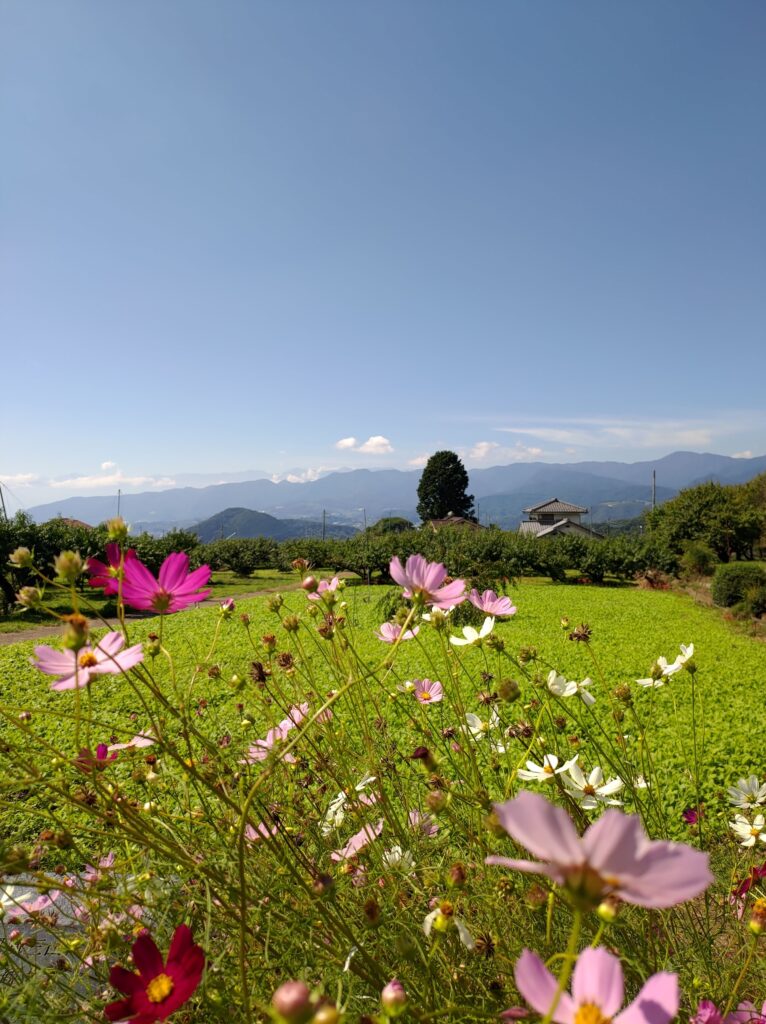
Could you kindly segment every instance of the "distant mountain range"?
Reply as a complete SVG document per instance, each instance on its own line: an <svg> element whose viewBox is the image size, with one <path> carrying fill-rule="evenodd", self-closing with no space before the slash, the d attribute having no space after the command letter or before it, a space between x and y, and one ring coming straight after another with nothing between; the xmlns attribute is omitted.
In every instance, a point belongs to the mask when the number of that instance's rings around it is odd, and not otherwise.
<svg viewBox="0 0 766 1024"><path fill-rule="evenodd" d="M233 537L244 538L266 537L279 541L293 538L310 537L322 537L323 533L328 538L344 538L354 535L357 531L355 527L330 523L305 519L279 519L267 514L243 508L227 508L193 527L201 542L206 542Z"/></svg>
<svg viewBox="0 0 766 1024"><path fill-rule="evenodd" d="M470 471L470 491L476 499L481 523L491 522L510 530L524 517L522 508L555 496L590 508L593 523L634 516L651 504L652 471L656 471L657 501L665 501L683 488L713 479L727 484L744 482L766 470L766 455L747 459L705 453L675 452L660 459L642 462L518 463ZM302 483L264 479L224 483L199 488L189 487L122 495L121 512L135 530L142 527L155 533L173 526L191 527L227 509L256 510L280 519L320 521L326 511L328 523L359 527L385 516L401 516L416 521L417 489L421 470L358 470L330 473L314 481ZM114 496L72 497L29 509L38 522L60 515L96 524L115 514Z"/></svg>

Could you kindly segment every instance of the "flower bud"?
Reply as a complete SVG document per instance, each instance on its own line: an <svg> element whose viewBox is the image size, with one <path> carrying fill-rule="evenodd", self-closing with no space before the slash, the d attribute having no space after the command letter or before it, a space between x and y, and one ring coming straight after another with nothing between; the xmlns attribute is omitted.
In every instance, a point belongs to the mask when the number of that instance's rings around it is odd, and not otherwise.
<svg viewBox="0 0 766 1024"><path fill-rule="evenodd" d="M632 706L633 700L630 688L628 684L620 684L612 691L614 697L626 706Z"/></svg>
<svg viewBox="0 0 766 1024"><path fill-rule="evenodd" d="M564 631L568 631L570 626L570 619L566 616L561 616L560 623L561 627Z"/></svg>
<svg viewBox="0 0 766 1024"><path fill-rule="evenodd" d="M39 589L33 586L24 586L16 595L17 602L24 607L32 609L40 606L42 602L42 595Z"/></svg>
<svg viewBox="0 0 766 1024"><path fill-rule="evenodd" d="M128 527L124 520L121 516L116 516L106 521L107 536L109 541L123 544L127 541L128 535Z"/></svg>
<svg viewBox="0 0 766 1024"><path fill-rule="evenodd" d="M433 790L426 795L425 803L429 810L435 813L439 813L447 808L449 801L449 794L439 790Z"/></svg>
<svg viewBox="0 0 766 1024"><path fill-rule="evenodd" d="M381 993L381 1004L389 1017L395 1017L401 1014L406 1006L407 1002L407 995L403 985L398 979L394 978L386 984Z"/></svg>
<svg viewBox="0 0 766 1024"><path fill-rule="evenodd" d="M26 722L32 720L32 713L28 711L21 711L18 716L19 721Z"/></svg>
<svg viewBox="0 0 766 1024"><path fill-rule="evenodd" d="M311 1024L337 1024L341 1019L341 1014L334 1005L328 1003L319 1007L314 1015L311 1019Z"/></svg>
<svg viewBox="0 0 766 1024"><path fill-rule="evenodd" d="M279 611L285 601L281 594L273 594L266 602L268 610L275 613Z"/></svg>
<svg viewBox="0 0 766 1024"><path fill-rule="evenodd" d="M63 644L66 649L78 651L88 643L88 623L86 618L77 612L63 617L66 626L63 638Z"/></svg>
<svg viewBox="0 0 766 1024"><path fill-rule="evenodd" d="M436 759L430 750L424 746L418 746L413 752L410 759L421 761L425 767L430 771L433 771L437 765Z"/></svg>
<svg viewBox="0 0 766 1024"><path fill-rule="evenodd" d="M599 918L605 923L610 924L616 920L620 907L620 901L618 897L614 895L608 895L598 906L596 912Z"/></svg>
<svg viewBox="0 0 766 1024"><path fill-rule="evenodd" d="M748 928L753 935L760 936L766 927L766 899L757 899L753 905L750 919L748 923Z"/></svg>
<svg viewBox="0 0 766 1024"><path fill-rule="evenodd" d="M26 547L18 547L10 554L9 559L10 564L18 568L31 568L33 565L33 556L31 551Z"/></svg>
<svg viewBox="0 0 766 1024"><path fill-rule="evenodd" d="M301 1024L309 1019L312 1011L311 1000L311 993L307 985L300 981L289 981L282 984L274 993L272 999L272 1007L283 1019L291 1024Z"/></svg>
<svg viewBox="0 0 766 1024"><path fill-rule="evenodd" d="M297 615L289 615L284 618L282 622L283 628L288 632L296 633L300 627L300 621Z"/></svg>
<svg viewBox="0 0 766 1024"><path fill-rule="evenodd" d="M520 688L518 682L513 679L505 679L498 685L498 695L502 701L512 702L518 699L520 695Z"/></svg>
<svg viewBox="0 0 766 1024"><path fill-rule="evenodd" d="M537 659L538 655L537 649L533 646L525 646L520 649L518 657L520 664L526 664Z"/></svg>
<svg viewBox="0 0 766 1024"><path fill-rule="evenodd" d="M461 863L455 863L448 869L447 876L447 882L450 887L461 888L465 885L467 877L467 871L465 865Z"/></svg>
<svg viewBox="0 0 766 1024"><path fill-rule="evenodd" d="M316 592L319 586L319 582L315 577L310 575L304 578L301 584L301 588L309 594Z"/></svg>
<svg viewBox="0 0 766 1024"><path fill-rule="evenodd" d="M230 618L234 611L236 606L233 598L229 597L220 602L220 613L225 618Z"/></svg>
<svg viewBox="0 0 766 1024"><path fill-rule="evenodd" d="M74 584L83 572L85 567L82 558L78 552L68 551L62 551L54 558L53 565L57 578L64 583Z"/></svg>

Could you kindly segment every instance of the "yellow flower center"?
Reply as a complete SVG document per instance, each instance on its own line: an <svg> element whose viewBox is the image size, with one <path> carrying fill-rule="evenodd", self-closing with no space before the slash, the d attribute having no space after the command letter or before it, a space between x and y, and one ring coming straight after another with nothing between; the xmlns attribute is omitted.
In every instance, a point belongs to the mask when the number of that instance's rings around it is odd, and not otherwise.
<svg viewBox="0 0 766 1024"><path fill-rule="evenodd" d="M420 698L423 701L430 701L431 699L431 693L427 691L421 691Z"/></svg>
<svg viewBox="0 0 766 1024"><path fill-rule="evenodd" d="M78 663L81 668L88 668L96 666L98 664L98 660L93 652L85 652L79 656Z"/></svg>
<svg viewBox="0 0 766 1024"><path fill-rule="evenodd" d="M553 775L554 773L554 769L549 763L545 763L543 767L544 772L547 774Z"/></svg>
<svg viewBox="0 0 766 1024"><path fill-rule="evenodd" d="M611 1024L611 1019L603 1015L600 1008L596 1005L592 1003L583 1003L577 1009L574 1016L574 1024Z"/></svg>
<svg viewBox="0 0 766 1024"><path fill-rule="evenodd" d="M159 1003L165 1000L172 992L174 988L174 980L166 974L162 973L151 980L147 986L146 992L148 1000L153 1003ZM595 1020L592 1024L599 1024Z"/></svg>
<svg viewBox="0 0 766 1024"><path fill-rule="evenodd" d="M590 784L586 784L583 788L583 793L587 795L595 795L596 791L594 787Z"/></svg>
<svg viewBox="0 0 766 1024"><path fill-rule="evenodd" d="M750 831L750 835L756 837L760 836L761 830L755 827L753 827Z"/></svg>

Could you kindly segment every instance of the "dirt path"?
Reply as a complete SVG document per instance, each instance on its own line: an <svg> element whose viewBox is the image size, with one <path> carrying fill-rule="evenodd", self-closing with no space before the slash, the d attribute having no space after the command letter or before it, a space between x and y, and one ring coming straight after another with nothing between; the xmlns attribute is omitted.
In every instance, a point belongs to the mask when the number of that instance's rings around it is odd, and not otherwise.
<svg viewBox="0 0 766 1024"><path fill-rule="evenodd" d="M0 633L0 647L25 641L42 639L60 634L62 628L57 625L33 627L15 632ZM265 596L279 592L287 592L299 589L299 584L288 585L244 593L236 594L234 598L237 603L241 600ZM219 604L222 598L216 597L199 603L203 607L210 607ZM88 619L90 629L102 628L105 621L100 619ZM131 623L140 621L151 616L127 614L125 619ZM120 622L115 618L110 618L105 620L109 625L117 628Z"/></svg>

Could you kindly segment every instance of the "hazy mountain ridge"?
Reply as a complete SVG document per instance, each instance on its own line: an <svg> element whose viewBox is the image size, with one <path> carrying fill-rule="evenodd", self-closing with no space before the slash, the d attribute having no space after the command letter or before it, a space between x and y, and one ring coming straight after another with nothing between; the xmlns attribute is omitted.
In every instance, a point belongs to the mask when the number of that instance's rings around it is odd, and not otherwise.
<svg viewBox="0 0 766 1024"><path fill-rule="evenodd" d="M667 500L681 489L712 478L725 483L741 483L766 470L766 455L748 459L701 453L675 452L660 459L641 462L521 463L470 470L470 491L478 501L482 523L486 516L500 525L515 526L525 506L556 496L591 508L594 522L627 515L623 508L642 508L651 502L652 470L657 472L657 501ZM121 513L129 523L139 523L151 529L153 524L195 524L230 508L255 510L280 519L321 519L324 511L336 521L359 526L387 515L416 519L417 491L421 470L358 470L331 473L313 481L301 483L264 479L121 495ZM95 524L116 514L115 496L71 497L31 508L29 512L38 522L61 515Z"/></svg>
<svg viewBox="0 0 766 1024"><path fill-rule="evenodd" d="M357 531L354 527L332 523L302 519L279 519L267 514L244 508L228 508L192 527L202 543L232 537L245 538L265 537L279 541L296 538L311 537L322 537L323 533L328 538L344 538L354 535Z"/></svg>

